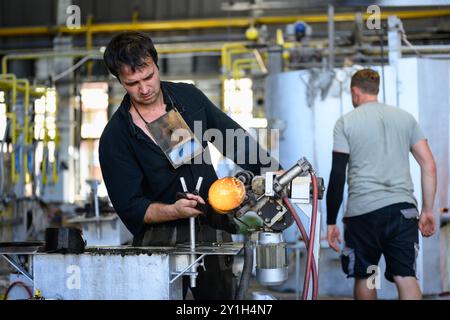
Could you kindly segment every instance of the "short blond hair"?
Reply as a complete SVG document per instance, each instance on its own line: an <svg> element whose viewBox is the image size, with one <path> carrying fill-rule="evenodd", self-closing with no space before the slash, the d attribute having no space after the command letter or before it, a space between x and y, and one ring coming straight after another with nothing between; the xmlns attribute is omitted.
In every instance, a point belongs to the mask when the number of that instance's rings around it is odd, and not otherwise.
<svg viewBox="0 0 450 320"><path fill-rule="evenodd" d="M351 81L351 87L356 87L360 88L363 92L368 94L377 95L379 91L380 78L379 73L371 69L363 69L358 71L352 76Z"/></svg>

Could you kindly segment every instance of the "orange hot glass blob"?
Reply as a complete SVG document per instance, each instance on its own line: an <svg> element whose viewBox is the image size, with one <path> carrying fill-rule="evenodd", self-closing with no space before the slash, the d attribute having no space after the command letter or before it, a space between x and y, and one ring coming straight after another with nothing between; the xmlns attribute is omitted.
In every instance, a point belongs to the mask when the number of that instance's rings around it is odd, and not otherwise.
<svg viewBox="0 0 450 320"><path fill-rule="evenodd" d="M211 186L208 193L208 201L211 206L216 212L220 213L225 214L238 207L244 200L246 192L245 191L245 187L242 181L234 177L226 177L215 181Z"/></svg>

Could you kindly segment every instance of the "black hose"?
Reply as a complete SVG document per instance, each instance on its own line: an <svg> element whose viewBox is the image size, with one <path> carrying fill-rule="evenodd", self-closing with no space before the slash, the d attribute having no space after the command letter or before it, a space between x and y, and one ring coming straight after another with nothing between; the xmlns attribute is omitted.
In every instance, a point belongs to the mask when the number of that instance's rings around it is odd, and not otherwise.
<svg viewBox="0 0 450 320"><path fill-rule="evenodd" d="M245 295L247 291L253 266L253 245L250 240L246 239L244 246L244 263L238 290L235 297L236 300L245 300Z"/></svg>

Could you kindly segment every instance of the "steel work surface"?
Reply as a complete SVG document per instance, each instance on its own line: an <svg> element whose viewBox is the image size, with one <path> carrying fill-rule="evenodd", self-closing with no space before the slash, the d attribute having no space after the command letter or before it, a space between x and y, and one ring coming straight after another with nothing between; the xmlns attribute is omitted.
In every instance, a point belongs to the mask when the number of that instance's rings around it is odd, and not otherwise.
<svg viewBox="0 0 450 320"><path fill-rule="evenodd" d="M43 296L48 299L83 300L87 299L98 300L134 299L139 300L143 299L174 300L182 299L182 277L178 278L170 285L169 281L180 271L188 265L190 249L188 245L179 245L174 247L133 247L129 246L111 247L87 247L85 252L81 254L33 253L33 267L34 289L39 289ZM196 249L195 254L235 255L242 249L243 245L239 243L222 243L224 244L199 245Z"/></svg>

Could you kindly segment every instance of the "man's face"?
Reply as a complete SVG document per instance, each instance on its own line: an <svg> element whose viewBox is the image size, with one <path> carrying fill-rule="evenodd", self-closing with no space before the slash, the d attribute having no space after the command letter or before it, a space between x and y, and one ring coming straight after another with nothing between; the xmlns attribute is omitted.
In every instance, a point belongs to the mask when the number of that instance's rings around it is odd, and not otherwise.
<svg viewBox="0 0 450 320"><path fill-rule="evenodd" d="M134 103L145 106L150 106L157 102L161 94L160 83L160 77L159 70L151 57L145 59L146 65L138 69L133 72L129 66L123 66L119 73L119 78L122 85L129 95Z"/></svg>

